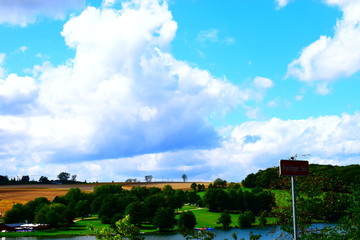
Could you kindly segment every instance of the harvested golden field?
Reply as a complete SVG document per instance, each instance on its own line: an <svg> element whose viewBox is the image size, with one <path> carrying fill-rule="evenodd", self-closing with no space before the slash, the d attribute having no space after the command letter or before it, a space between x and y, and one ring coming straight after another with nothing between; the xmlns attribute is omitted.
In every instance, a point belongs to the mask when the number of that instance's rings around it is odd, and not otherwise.
<svg viewBox="0 0 360 240"><path fill-rule="evenodd" d="M53 184L49 185L43 184L45 185L36 184L38 185L0 185L0 212L4 213L11 208L14 204L19 203L24 204L39 197L45 197L52 201L55 196L61 196L65 195L68 190L72 188L79 188L83 191L93 191L95 186L111 184L121 184L124 189L130 189L135 186L157 187L162 188L166 185L171 185L175 189L181 189L185 190L190 189L191 183L187 182L156 182L146 183L142 182L138 183L126 183L121 182L117 183L106 183L84 184L63 184L57 185ZM200 183L206 186L210 183L208 182L204 183Z"/></svg>

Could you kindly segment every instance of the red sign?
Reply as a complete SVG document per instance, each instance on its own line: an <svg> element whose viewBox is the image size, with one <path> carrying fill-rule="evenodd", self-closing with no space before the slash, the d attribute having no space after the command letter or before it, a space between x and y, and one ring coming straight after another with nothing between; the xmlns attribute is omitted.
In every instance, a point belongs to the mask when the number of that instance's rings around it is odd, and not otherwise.
<svg viewBox="0 0 360 240"><path fill-rule="evenodd" d="M308 161L292 160L280 160L280 175L283 176L307 176L308 174Z"/></svg>

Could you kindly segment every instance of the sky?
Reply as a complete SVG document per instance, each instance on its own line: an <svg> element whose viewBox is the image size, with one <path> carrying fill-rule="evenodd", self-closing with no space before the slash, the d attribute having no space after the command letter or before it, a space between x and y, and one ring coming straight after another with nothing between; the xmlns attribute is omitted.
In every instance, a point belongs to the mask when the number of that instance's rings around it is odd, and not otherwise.
<svg viewBox="0 0 360 240"><path fill-rule="evenodd" d="M348 165L360 164L360 0L93 0L0 0L0 174L12 177L28 175L37 181L42 175L54 180L60 172L68 172L81 181L124 181L132 177L144 182L145 175L152 175L154 181L181 181L182 174L186 174L189 181L212 181L217 178L239 183L249 173L279 165L279 161L298 154L298 159L320 164Z"/></svg>

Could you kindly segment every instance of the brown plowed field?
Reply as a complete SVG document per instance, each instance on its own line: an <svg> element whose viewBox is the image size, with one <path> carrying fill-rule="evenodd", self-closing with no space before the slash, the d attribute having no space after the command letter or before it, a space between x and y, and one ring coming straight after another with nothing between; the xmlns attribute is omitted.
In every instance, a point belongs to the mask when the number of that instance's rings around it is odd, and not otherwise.
<svg viewBox="0 0 360 240"><path fill-rule="evenodd" d="M15 203L20 203L24 204L39 197L47 197L50 201L54 199L55 196L60 196L65 195L67 191L71 188L79 188L83 191L93 191L95 186L110 184L121 184L124 189L129 189L135 186L157 187L162 188L166 185L171 185L175 189L181 189L185 190L190 189L191 183L187 182L155 182L147 183L142 182L138 183L107 183L85 184L61 184L57 185L53 184L35 185L0 185L0 212L3 214L12 207ZM210 183L209 182L202 183L206 186Z"/></svg>

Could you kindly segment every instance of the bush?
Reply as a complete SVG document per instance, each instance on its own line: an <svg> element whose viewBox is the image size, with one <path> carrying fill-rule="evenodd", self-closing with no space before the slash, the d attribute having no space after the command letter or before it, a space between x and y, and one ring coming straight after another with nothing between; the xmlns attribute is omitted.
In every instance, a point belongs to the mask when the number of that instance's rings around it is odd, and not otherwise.
<svg viewBox="0 0 360 240"><path fill-rule="evenodd" d="M180 230L183 231L193 230L196 224L196 218L192 211L185 211L187 212L182 212L179 218L178 225Z"/></svg>
<svg viewBox="0 0 360 240"><path fill-rule="evenodd" d="M255 215L249 210L248 210L241 214L240 215L238 220L239 222L239 227L242 228L247 228L251 227L253 222L255 222Z"/></svg>

